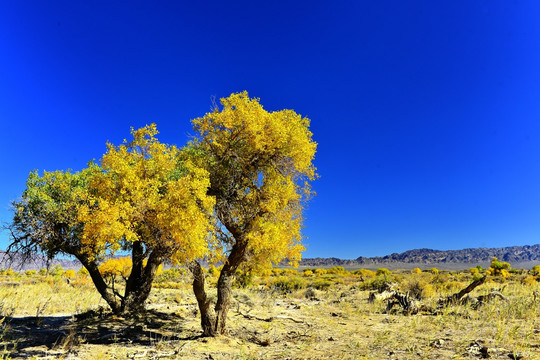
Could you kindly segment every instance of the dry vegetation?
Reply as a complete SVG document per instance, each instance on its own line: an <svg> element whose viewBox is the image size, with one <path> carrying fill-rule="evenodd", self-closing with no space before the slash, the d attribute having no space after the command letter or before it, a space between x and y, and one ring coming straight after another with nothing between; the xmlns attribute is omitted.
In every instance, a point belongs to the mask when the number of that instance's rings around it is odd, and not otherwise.
<svg viewBox="0 0 540 360"><path fill-rule="evenodd" d="M28 358L105 359L422 359L540 359L540 287L534 270L495 272L483 269L458 272L446 272L437 270L377 271L361 270L350 272L338 267L330 269L283 270L279 269L257 276L243 274L237 277L233 305L229 316L228 335L214 338L201 337L198 309L191 288L189 275L182 269L165 270L159 275L149 300L146 313L134 318L124 318L111 315L90 281L84 274L64 273L59 268L48 274L1 272L0 309L3 320L0 343L0 356L4 359ZM414 300L422 306L416 314L410 316L400 305L390 307L380 294L390 289ZM486 273L490 274L485 282L455 304L441 306L439 300L458 292ZM502 295L480 303L466 300L489 294L496 290ZM216 282L217 271L210 269L206 274L208 283Z"/></svg>

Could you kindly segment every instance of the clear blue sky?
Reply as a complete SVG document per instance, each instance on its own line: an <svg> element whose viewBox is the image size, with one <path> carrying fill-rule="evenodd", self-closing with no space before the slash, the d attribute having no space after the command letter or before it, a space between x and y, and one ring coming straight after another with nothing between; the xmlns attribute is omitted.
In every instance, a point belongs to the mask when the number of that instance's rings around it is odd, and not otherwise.
<svg viewBox="0 0 540 360"><path fill-rule="evenodd" d="M117 144L129 136L129 128L157 122L161 141L183 145L191 131L190 120L211 110L211 96L222 97L244 90L257 97L267 110L292 109L310 118L315 139L319 144L316 162L321 177L313 185L318 194L306 210L306 257L350 257L384 255L416 248L452 249L537 244L540 239L540 1L330 1L326 2L256 1L159 1L0 1L0 148L1 154L0 221L10 221L9 203L23 192L25 180L30 170L80 169L104 153L106 140ZM0 234L0 249L7 245L7 234Z"/></svg>

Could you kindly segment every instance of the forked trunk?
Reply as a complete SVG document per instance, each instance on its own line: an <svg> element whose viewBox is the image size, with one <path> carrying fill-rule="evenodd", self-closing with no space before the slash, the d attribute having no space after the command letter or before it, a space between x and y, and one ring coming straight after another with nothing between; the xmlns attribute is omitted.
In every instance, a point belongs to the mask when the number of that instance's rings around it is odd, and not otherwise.
<svg viewBox="0 0 540 360"><path fill-rule="evenodd" d="M154 279L156 275L157 271L163 260L155 252L151 252L146 265L143 268L143 261L142 252L134 251L133 258L133 265L131 274L126 283L125 294L122 300L120 312L126 314L136 313L144 310L146 301L149 297Z"/></svg>
<svg viewBox="0 0 540 360"><path fill-rule="evenodd" d="M204 275L199 263L193 261L189 267L194 276L193 287L194 293L197 299L201 316L201 324L204 336L217 336L225 333L227 316L231 301L231 290L235 272L244 259L246 248L246 244L242 242L234 245L228 258L221 271L217 286L217 299L213 313L205 289Z"/></svg>

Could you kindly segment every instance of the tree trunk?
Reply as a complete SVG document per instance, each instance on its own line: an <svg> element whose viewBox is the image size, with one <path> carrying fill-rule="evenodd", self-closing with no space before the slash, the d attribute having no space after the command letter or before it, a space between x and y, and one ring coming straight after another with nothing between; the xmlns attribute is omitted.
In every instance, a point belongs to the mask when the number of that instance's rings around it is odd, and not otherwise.
<svg viewBox="0 0 540 360"><path fill-rule="evenodd" d="M235 272L238 268L240 264L244 261L247 244L242 241L238 241L233 247L227 261L222 268L217 285L217 300L215 308L215 312L216 314L214 327L216 334L224 334L226 329L226 320L231 301L231 292L232 282L235 276Z"/></svg>
<svg viewBox="0 0 540 360"><path fill-rule="evenodd" d="M122 300L120 312L125 314L136 313L144 310L145 303L151 291L153 282L158 269L163 261L163 259L153 251L150 254L146 266L143 267L143 259L142 244L137 250L134 246L132 271L126 283L125 294Z"/></svg>
<svg viewBox="0 0 540 360"><path fill-rule="evenodd" d="M201 319L201 325L204 336L216 336L215 325L215 315L210 307L211 303L207 296L205 288L205 281L204 274L200 265L197 261L192 261L188 266L193 275L193 290L198 303Z"/></svg>
<svg viewBox="0 0 540 360"><path fill-rule="evenodd" d="M94 260L90 260L87 255L81 254L74 254L77 258L83 265L87 269L92 280L96 288L100 294L110 307L114 314L119 314L121 311L121 304L118 298L111 288L107 285L102 276L100 272L97 264Z"/></svg>

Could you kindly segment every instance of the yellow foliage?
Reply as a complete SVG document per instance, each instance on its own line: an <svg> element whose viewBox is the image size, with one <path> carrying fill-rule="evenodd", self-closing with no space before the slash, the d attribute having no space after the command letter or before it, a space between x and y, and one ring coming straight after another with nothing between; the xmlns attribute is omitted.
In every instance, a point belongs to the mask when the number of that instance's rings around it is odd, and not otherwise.
<svg viewBox="0 0 540 360"><path fill-rule="evenodd" d="M423 271L419 268L414 268L413 271L413 273L417 274L421 274L422 272Z"/></svg>
<svg viewBox="0 0 540 360"><path fill-rule="evenodd" d="M80 205L78 211L78 220L84 223L84 231L81 242L89 254L103 253L106 249L114 252L135 242L142 242L148 249L159 249L170 255L174 263L180 263L208 255L208 245L207 240L210 229L209 215L212 211L214 200L205 194L210 184L207 171L196 167L191 162L179 162L179 151L176 147L160 143L156 138L157 132L156 125L153 124L137 130L132 130L133 140L116 147L111 144L107 146L108 150L101 160L102 171L97 172L92 176L87 194L87 202Z"/></svg>
<svg viewBox="0 0 540 360"><path fill-rule="evenodd" d="M537 276L529 275L528 276L522 279L521 282L526 285L531 286L533 286L537 284Z"/></svg>
<svg viewBox="0 0 540 360"><path fill-rule="evenodd" d="M376 276L376 273L373 271L366 269L358 269L353 272L353 274L358 275L359 275L362 277L372 278Z"/></svg>
<svg viewBox="0 0 540 360"><path fill-rule="evenodd" d="M72 279L70 278L74 278L76 277L76 273L75 270L73 270L69 269L71 270L66 270L63 275L64 277L68 278Z"/></svg>
<svg viewBox="0 0 540 360"><path fill-rule="evenodd" d="M104 262L99 266L99 270L103 277L115 279L116 278L121 277L125 279L129 276L132 268L132 261L130 257L120 257L118 258L113 258L109 259Z"/></svg>
<svg viewBox="0 0 540 360"><path fill-rule="evenodd" d="M216 109L202 117L193 120L194 129L199 135L198 139L193 145L196 150L205 153L206 161L194 160L195 163L204 163L210 174L213 189L218 195L216 199L216 210L218 218L228 229L238 227L242 229L242 239L246 241L252 263L268 267L286 258L295 266L298 262L304 249L301 243L302 237L301 232L303 220L301 202L310 197L311 193L308 181L316 178L315 168L312 163L317 145L312 139L312 134L309 130L310 120L290 110L269 112L264 109L257 98L250 99L246 91L221 99L222 110Z"/></svg>

